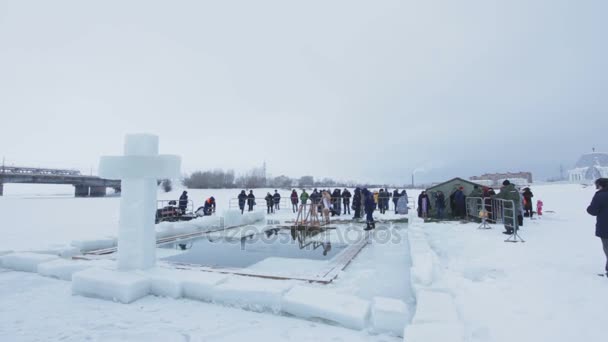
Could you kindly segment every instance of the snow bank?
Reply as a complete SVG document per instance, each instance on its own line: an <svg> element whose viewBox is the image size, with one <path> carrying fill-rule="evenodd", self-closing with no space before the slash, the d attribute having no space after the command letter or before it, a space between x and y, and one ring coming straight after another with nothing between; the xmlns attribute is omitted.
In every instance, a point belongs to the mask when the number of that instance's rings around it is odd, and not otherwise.
<svg viewBox="0 0 608 342"><path fill-rule="evenodd" d="M361 330L366 326L370 311L370 303L355 296L342 294L326 289L303 286L296 286L283 296L282 307L282 311L293 315L299 317L308 319L313 318L319 318L337 323L345 327Z"/></svg>
<svg viewBox="0 0 608 342"><path fill-rule="evenodd" d="M180 222L161 222L155 226L156 234L156 238L160 239L175 236L194 233L200 233L241 226L252 224L265 219L265 214L263 211L249 212L242 214L237 210L227 210L224 217L216 216L208 216L200 217L190 221ZM75 240L71 242L71 246L83 252L117 247L117 237L107 237L102 239L82 240Z"/></svg>
<svg viewBox="0 0 608 342"><path fill-rule="evenodd" d="M203 216L190 221L180 222L161 222L155 226L157 239L192 233L221 229L222 225L222 219L218 216Z"/></svg>
<svg viewBox="0 0 608 342"><path fill-rule="evenodd" d="M183 272L179 270L155 267L149 270L142 271L138 271L138 274L150 280L150 294L163 297L175 298L176 299L182 297L182 284L180 277Z"/></svg>
<svg viewBox="0 0 608 342"><path fill-rule="evenodd" d="M34 253L28 252L22 252L18 253L13 253L4 255L0 257L0 263L4 268L11 269L16 271L31 272L36 273L38 270L38 265L45 262L58 259L57 255L43 254Z"/></svg>
<svg viewBox="0 0 608 342"><path fill-rule="evenodd" d="M81 251L88 251L104 249L115 247L117 244L117 238L113 237L106 237L106 238L90 240L75 240L71 242L71 246L77 248Z"/></svg>
<svg viewBox="0 0 608 342"><path fill-rule="evenodd" d="M417 310L413 322L414 324L427 323L457 323L459 320L454 302L451 296L447 293L430 290L420 290L417 294Z"/></svg>
<svg viewBox="0 0 608 342"><path fill-rule="evenodd" d="M37 268L37 272L43 276L56 278L58 279L70 281L74 273L84 270L93 266L90 262L86 261L80 261L61 259L46 262L39 264Z"/></svg>
<svg viewBox="0 0 608 342"><path fill-rule="evenodd" d="M277 314L281 309L281 299L284 294L293 287L294 283L289 281L284 281L258 278L237 276L231 276L223 283L214 288L213 301L219 303L243 308L255 311L264 311L269 310Z"/></svg>
<svg viewBox="0 0 608 342"><path fill-rule="evenodd" d="M183 297L205 301L213 301L214 287L225 281L228 277L223 274L207 272L198 272L194 271L182 275L182 281Z"/></svg>
<svg viewBox="0 0 608 342"><path fill-rule="evenodd" d="M421 286L428 286L433 282L434 276L434 265L436 262L436 257L423 233L413 229L408 232L408 238L410 245L412 263L411 274L413 284L415 289Z"/></svg>
<svg viewBox="0 0 608 342"><path fill-rule="evenodd" d="M401 300L383 297L373 297L371 312L373 330L378 333L389 333L398 336L402 336L404 328L411 317L406 303Z"/></svg>
<svg viewBox="0 0 608 342"><path fill-rule="evenodd" d="M132 302L149 294L150 290L150 280L145 277L129 272L123 272L98 268L90 268L73 274L72 279L72 294L99 298L116 301L127 304Z"/></svg>

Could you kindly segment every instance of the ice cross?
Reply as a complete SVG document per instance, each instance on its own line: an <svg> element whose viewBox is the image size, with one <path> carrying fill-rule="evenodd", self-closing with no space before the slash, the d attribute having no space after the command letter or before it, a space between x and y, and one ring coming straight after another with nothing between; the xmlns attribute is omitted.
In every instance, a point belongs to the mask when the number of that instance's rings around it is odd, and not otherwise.
<svg viewBox="0 0 608 342"><path fill-rule="evenodd" d="M153 267L156 262L156 248L155 217L157 194L157 179L170 179L179 177L181 160L179 156L158 154L158 136L146 134L134 134L125 136L124 156L104 156L100 158L99 176L108 179L121 179L121 194L118 242L118 270L126 270L145 269Z"/></svg>

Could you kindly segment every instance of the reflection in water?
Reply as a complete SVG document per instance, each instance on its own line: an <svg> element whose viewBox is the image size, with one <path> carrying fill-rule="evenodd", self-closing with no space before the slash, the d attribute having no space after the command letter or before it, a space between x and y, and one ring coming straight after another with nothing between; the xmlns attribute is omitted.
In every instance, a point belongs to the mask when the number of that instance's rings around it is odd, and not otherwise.
<svg viewBox="0 0 608 342"><path fill-rule="evenodd" d="M332 250L331 242L328 241L326 242L311 239L324 232L327 230L322 227L312 227L300 226L298 227L292 227L291 230L292 239L298 241L298 245L300 249L303 249L311 247L315 250L321 247L323 250L323 255L325 256Z"/></svg>
<svg viewBox="0 0 608 342"><path fill-rule="evenodd" d="M164 245L160 248L173 248L183 250L180 254L167 257L162 259L171 262L194 264L215 267L247 267L268 258L287 258L321 260L329 260L338 254L346 248L346 244L324 242L327 237L320 235L327 230L326 228L321 229L317 227L312 229L291 229L291 235L289 229L276 228L260 233L234 237L213 237L207 236L193 239L189 241L180 241Z"/></svg>

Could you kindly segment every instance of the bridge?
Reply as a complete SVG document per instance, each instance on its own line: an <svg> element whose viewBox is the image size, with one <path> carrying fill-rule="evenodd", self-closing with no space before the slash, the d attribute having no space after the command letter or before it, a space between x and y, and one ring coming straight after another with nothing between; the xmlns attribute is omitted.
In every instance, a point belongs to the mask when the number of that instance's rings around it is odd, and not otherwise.
<svg viewBox="0 0 608 342"><path fill-rule="evenodd" d="M95 176L82 175L79 170L42 168L20 167L11 166L9 167L2 166L0 169L0 196L3 196L3 187L5 183L20 183L43 184L60 184L73 185L75 189L75 197L99 197L106 196L107 188L111 188L120 193L121 185L120 180L111 180L105 179Z"/></svg>

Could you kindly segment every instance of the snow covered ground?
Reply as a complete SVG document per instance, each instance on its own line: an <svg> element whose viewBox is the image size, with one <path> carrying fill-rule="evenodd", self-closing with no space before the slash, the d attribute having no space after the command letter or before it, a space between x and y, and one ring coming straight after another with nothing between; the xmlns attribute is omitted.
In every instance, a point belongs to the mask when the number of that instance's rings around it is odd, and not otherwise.
<svg viewBox="0 0 608 342"><path fill-rule="evenodd" d="M608 305L608 279L596 276L603 270L605 260L599 239L594 236L595 219L586 214L586 209L594 192L593 187L583 188L579 185L543 185L533 187L535 198L544 200L546 213L541 220L526 220L520 234L527 242L515 244L502 242L506 236L501 234L502 229L498 226L490 230L478 230L475 223L411 224L413 232L419 225L436 258L437 263L431 284L427 288L450 294L455 303L459 321L463 325L465 341L605 341L606 309Z"/></svg>
<svg viewBox="0 0 608 342"><path fill-rule="evenodd" d="M547 213L542 220L526 221L521 233L527 242L523 244L505 243L500 226L490 230L477 230L477 224L411 222L410 228L397 225L390 228L406 242L408 234L412 244L414 279L409 278L409 243L373 244L366 247L333 284L312 286L368 301L378 296L402 299L412 309L417 294L419 302L412 326L411 340L432 341L424 332L435 320L450 319L452 331L461 331L465 341L604 341L603 325L608 299L608 279L596 276L602 270L604 260L599 241L593 236L595 220L584 212L595 190L575 185L534 185L535 199L543 199ZM400 339L366 330L361 331L344 328L316 320L307 320L269 313L259 313L187 299L173 299L148 296L128 305L71 295L71 282L43 277L37 274L0 269L0 341L94 340L200 341L268 340L394 341ZM116 235L119 198L74 199L71 187L47 188L44 196L37 195L39 188L6 185L4 197L0 197L0 251L43 250L75 240ZM219 213L238 192L234 190L190 190L189 194L196 206L211 194L218 199ZM445 298L454 304L455 316L431 309ZM269 219L281 221L293 219L292 211L285 208ZM292 300L293 311L300 310L299 297L294 294ZM177 190L169 194L159 194L161 198L174 199L181 191ZM428 252L421 253L420 244L428 245ZM267 190L258 190L255 195L262 197ZM457 340L453 334L441 341ZM415 293L409 291L410 282L414 284ZM424 283L419 277L429 275ZM234 285L222 286L227 291Z"/></svg>

